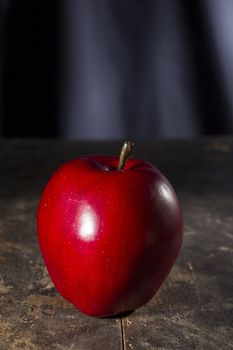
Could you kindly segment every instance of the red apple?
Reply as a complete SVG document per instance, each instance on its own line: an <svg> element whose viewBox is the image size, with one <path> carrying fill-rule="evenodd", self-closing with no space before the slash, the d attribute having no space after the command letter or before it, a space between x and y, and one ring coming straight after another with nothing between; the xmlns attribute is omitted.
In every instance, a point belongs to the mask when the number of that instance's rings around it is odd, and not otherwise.
<svg viewBox="0 0 233 350"><path fill-rule="evenodd" d="M171 269L179 252L182 240L182 213L175 193L167 179L152 165L144 161L131 158L127 159L132 148L132 143L127 142L122 149L120 160L116 157L102 156L85 156L69 162L61 166L50 179L42 195L38 210L38 235L39 243L44 260L54 285L64 298L70 301L80 310L88 315L101 317L114 315L138 308L150 300L159 288Z"/></svg>

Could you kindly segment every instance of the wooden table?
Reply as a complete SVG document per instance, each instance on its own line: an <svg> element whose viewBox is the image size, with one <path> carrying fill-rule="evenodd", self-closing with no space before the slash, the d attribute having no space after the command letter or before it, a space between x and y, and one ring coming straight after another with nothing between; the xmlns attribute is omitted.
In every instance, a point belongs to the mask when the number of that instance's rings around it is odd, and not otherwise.
<svg viewBox="0 0 233 350"><path fill-rule="evenodd" d="M0 141L0 157L1 161L0 180L0 350L27 349L31 350L44 349L79 350L130 349L211 349L233 349L233 139L204 139L199 141L137 142L134 156L154 163L169 179L177 191L183 208L185 221L185 232L182 252L175 266L158 294L144 307L122 319L95 319L83 315L67 302L55 291L42 262L37 242L35 219L38 200L43 187L53 171L63 162L81 155L94 153L118 155L121 142L105 143L72 143L57 141L41 141L4 140Z"/></svg>

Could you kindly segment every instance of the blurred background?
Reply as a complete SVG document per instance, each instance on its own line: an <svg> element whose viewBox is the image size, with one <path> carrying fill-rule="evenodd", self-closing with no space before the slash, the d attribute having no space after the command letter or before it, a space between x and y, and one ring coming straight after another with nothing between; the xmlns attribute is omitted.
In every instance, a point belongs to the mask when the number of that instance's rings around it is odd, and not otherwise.
<svg viewBox="0 0 233 350"><path fill-rule="evenodd" d="M78 0L36 1L0 0L0 136L5 137L59 137L69 139L113 139L130 137L136 139L171 138L188 138L202 135L233 134L233 0L204 0L200 1L162 0Z"/></svg>

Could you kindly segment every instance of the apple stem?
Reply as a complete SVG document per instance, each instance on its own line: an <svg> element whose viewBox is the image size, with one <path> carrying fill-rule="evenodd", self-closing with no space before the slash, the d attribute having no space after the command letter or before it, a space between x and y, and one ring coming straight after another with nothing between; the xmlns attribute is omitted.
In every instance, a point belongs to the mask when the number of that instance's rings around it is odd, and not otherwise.
<svg viewBox="0 0 233 350"><path fill-rule="evenodd" d="M125 141L121 149L121 151L118 165L117 169L119 170L123 170L128 158L132 151L134 146L134 143L130 141Z"/></svg>

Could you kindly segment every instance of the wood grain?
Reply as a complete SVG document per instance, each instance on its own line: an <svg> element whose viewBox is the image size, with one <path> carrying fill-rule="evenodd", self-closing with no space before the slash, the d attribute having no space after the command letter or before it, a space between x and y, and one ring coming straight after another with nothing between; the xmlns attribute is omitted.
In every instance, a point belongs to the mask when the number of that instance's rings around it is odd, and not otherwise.
<svg viewBox="0 0 233 350"><path fill-rule="evenodd" d="M184 211L185 231L183 246L180 257L159 293L144 307L121 319L97 319L84 316L56 292L43 265L37 243L35 220L38 201L43 187L53 171L63 162L85 154L118 154L122 142L76 143L56 141L6 140L0 141L0 159L1 163L0 180L0 350L30 349L34 350L43 349L124 349L183 349L233 349L233 139L214 139L194 141L140 142L136 144L134 156L154 163L169 179L177 191Z"/></svg>

